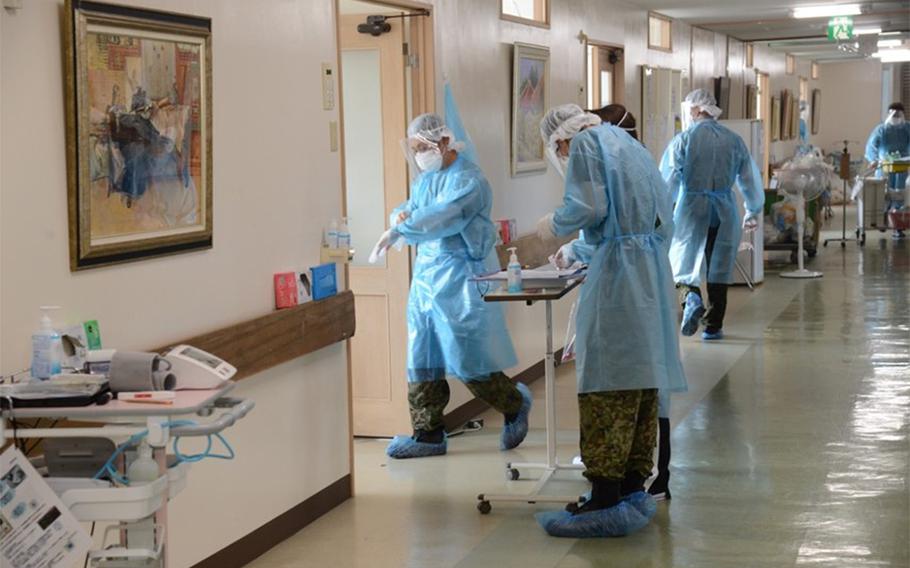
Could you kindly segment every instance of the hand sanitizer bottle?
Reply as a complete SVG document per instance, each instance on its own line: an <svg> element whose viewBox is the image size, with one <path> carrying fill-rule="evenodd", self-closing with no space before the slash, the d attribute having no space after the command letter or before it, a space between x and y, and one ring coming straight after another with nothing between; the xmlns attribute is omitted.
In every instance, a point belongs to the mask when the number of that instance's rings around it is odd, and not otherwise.
<svg viewBox="0 0 910 568"><path fill-rule="evenodd" d="M138 448L136 457L129 466L127 470L127 479L131 485L142 485L156 480L159 476L159 470L158 463L154 460L152 448L144 438Z"/></svg>
<svg viewBox="0 0 910 568"><path fill-rule="evenodd" d="M336 219L332 219L327 232L326 236L327 246L334 249L339 247L339 235L338 222Z"/></svg>
<svg viewBox="0 0 910 568"><path fill-rule="evenodd" d="M343 217L338 230L338 248L343 249L349 249L351 245L351 236L347 217Z"/></svg>
<svg viewBox="0 0 910 568"><path fill-rule="evenodd" d="M522 269L517 257L517 247L511 247L507 249L511 252L509 263L507 267L508 291L511 293L520 293L522 290Z"/></svg>
<svg viewBox="0 0 910 568"><path fill-rule="evenodd" d="M46 380L61 372L62 347L60 334L54 329L52 321L48 312L59 308L55 306L41 306L43 313L39 330L32 335L32 354L31 373L32 377L42 380Z"/></svg>

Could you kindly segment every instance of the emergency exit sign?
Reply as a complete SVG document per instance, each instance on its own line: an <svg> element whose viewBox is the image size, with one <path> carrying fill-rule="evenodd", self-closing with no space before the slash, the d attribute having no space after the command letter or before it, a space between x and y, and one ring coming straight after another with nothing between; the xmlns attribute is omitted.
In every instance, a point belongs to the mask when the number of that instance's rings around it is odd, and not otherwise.
<svg viewBox="0 0 910 568"><path fill-rule="evenodd" d="M829 20L827 30L827 36L829 41L835 41L848 40L853 37L853 21L852 17L846 16L840 16L838 17L834 17Z"/></svg>

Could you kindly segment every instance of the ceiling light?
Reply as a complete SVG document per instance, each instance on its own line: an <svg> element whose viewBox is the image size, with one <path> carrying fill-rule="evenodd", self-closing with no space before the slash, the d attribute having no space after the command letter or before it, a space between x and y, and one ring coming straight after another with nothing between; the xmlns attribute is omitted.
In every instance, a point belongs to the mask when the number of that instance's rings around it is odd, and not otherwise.
<svg viewBox="0 0 910 568"><path fill-rule="evenodd" d="M817 18L841 16L852 16L861 14L861 9L859 4L832 4L827 5L798 7L793 9L793 17L798 19L809 18Z"/></svg>
<svg viewBox="0 0 910 568"><path fill-rule="evenodd" d="M899 35L903 32L897 31L891 31L889 32L882 32L878 35L886 36ZM856 33L855 29L854 31L854 35Z"/></svg>
<svg viewBox="0 0 910 568"><path fill-rule="evenodd" d="M891 50L879 51L872 54L872 57L879 58L884 63L906 62L910 61L910 49L889 49Z"/></svg>
<svg viewBox="0 0 910 568"><path fill-rule="evenodd" d="M878 48L887 48L900 47L903 42L901 39L891 39L887 40L880 40L876 43Z"/></svg>
<svg viewBox="0 0 910 568"><path fill-rule="evenodd" d="M872 35L879 34L883 35L881 27L861 27L859 28L854 28L853 33L854 36L859 35Z"/></svg>

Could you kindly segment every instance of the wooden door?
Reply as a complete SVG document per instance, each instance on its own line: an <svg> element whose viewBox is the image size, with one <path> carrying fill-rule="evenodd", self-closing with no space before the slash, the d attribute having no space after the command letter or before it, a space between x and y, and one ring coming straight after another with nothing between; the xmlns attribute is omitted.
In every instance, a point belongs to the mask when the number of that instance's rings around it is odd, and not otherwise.
<svg viewBox="0 0 910 568"><path fill-rule="evenodd" d="M356 256L348 270L350 286L355 295L357 333L350 345L350 366L353 407L353 434L363 436L386 436L410 431L407 397L406 368L407 337L406 310L410 276L410 260L407 249L400 252L391 250L384 260L374 266L367 263L370 249L388 225L391 210L408 198L408 173L400 142L406 135L407 107L406 68L403 52L404 36L402 19L389 19L392 30L377 37L357 32L357 25L365 21L365 16L341 16L340 27L342 94L344 118L345 203Z"/></svg>
<svg viewBox="0 0 910 568"><path fill-rule="evenodd" d="M623 49L616 47L612 47L589 43L587 47L587 81L588 93L587 108L594 110L602 108L610 104L624 104Z"/></svg>

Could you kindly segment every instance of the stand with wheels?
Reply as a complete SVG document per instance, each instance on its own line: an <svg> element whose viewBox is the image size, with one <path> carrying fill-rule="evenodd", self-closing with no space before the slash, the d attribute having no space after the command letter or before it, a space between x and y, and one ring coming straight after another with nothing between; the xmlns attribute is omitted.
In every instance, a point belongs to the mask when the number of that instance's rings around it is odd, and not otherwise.
<svg viewBox="0 0 910 568"><path fill-rule="evenodd" d="M538 301L545 301L546 321L545 388L547 459L546 463L507 463L505 472L507 480L514 481L520 479L522 470L542 469L542 474L529 494L479 494L477 507L481 514L489 514L492 508L492 502L504 502L533 504L540 503L566 503L577 501L579 495L543 495L542 490L556 472L569 470L580 471L584 469L583 465L559 464L556 453L555 378L555 357L553 343L552 302L560 299L582 283L582 279L563 282L561 286L537 290L525 290L520 293L508 293L504 289L484 295L484 300L488 302L510 302L523 301L529 306Z"/></svg>
<svg viewBox="0 0 910 568"><path fill-rule="evenodd" d="M843 180L844 191L842 201L842 237L838 239L826 239L822 245L826 248L829 242L840 242L842 248L846 248L846 242L857 241L862 247L865 243L865 230L860 234L859 229L857 229L856 239L848 239L846 235L846 213L848 189L848 181L850 178L850 155L848 149L849 141L844 140L844 148L841 155L840 162L840 173L839 177ZM800 256L800 266L802 270L802 256Z"/></svg>

